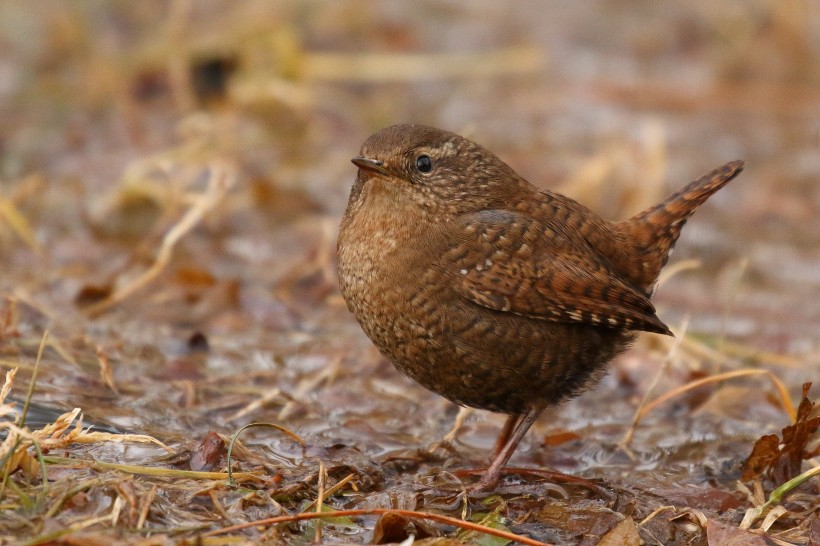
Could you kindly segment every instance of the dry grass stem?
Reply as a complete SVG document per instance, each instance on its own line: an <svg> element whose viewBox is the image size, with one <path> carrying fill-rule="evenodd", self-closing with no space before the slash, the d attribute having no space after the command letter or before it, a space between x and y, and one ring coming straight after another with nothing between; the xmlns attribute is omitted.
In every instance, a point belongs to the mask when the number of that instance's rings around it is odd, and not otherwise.
<svg viewBox="0 0 820 546"><path fill-rule="evenodd" d="M97 316L111 307L120 303L157 278L171 260L174 248L181 238L197 225L207 213L211 211L224 197L233 186L236 180L236 173L225 165L217 164L211 167L207 188L198 198L177 223L167 232L162 241L156 259L151 267L128 284L122 287L105 299L87 308L89 316Z"/></svg>
<svg viewBox="0 0 820 546"><path fill-rule="evenodd" d="M102 347L98 345L96 350L96 354L100 368L100 375L102 380L115 394L119 394L118 390L114 381L113 369L109 360Z"/></svg>
<svg viewBox="0 0 820 546"><path fill-rule="evenodd" d="M249 403L238 411L226 418L227 422L233 422L242 419L247 415L265 406L265 405L281 396L281 389L275 388L264 393L263 395Z"/></svg>
<svg viewBox="0 0 820 546"><path fill-rule="evenodd" d="M45 461L49 464L58 464L68 466L89 468L97 470L113 470L130 474L161 477L197 480L225 480L229 477L227 472L210 472L183 470L135 465L113 463L91 460L46 456ZM258 481L261 476L260 472L235 472L231 475L238 480Z"/></svg>
<svg viewBox="0 0 820 546"><path fill-rule="evenodd" d="M322 513L325 494L325 487L326 473L324 463L320 459L317 481L317 498L315 502L315 513L318 515ZM314 542L318 544L322 541L321 526L321 518L317 518L315 529Z"/></svg>
<svg viewBox="0 0 820 546"><path fill-rule="evenodd" d="M767 370L755 369L744 369L740 370L727 372L693 381L670 391L650 402L645 405L636 412L635 419L639 421L649 412L658 406L673 398L691 390L707 384L716 383L741 377L757 375L765 375L771 380L779 394L782 407L793 423L796 419L796 411L785 386L776 376Z"/></svg>
<svg viewBox="0 0 820 546"><path fill-rule="evenodd" d="M312 501L309 505L304 508L303 512L307 512L314 508L317 503L321 505L326 499L330 497L354 479L357 476L354 474L350 474L331 487L326 490L322 495L318 495L316 500Z"/></svg>
<svg viewBox="0 0 820 546"><path fill-rule="evenodd" d="M21 427L24 426L30 403L32 399L43 354L49 335L49 330L45 329L41 338L36 357L33 370L24 404L19 422Z"/></svg>
<svg viewBox="0 0 820 546"><path fill-rule="evenodd" d="M688 259L672 263L664 268L661 272L659 276L657 285L660 286L664 285L667 281L676 275L686 271L696 270L702 266L701 261L696 259Z"/></svg>
<svg viewBox="0 0 820 546"><path fill-rule="evenodd" d="M548 543L532 539L528 537L440 514L408 510L392 509L354 509L323 512L319 513L313 512L295 514L270 518L243 523L204 533L201 537L205 538L229 533L251 527L273 525L320 518L331 518L369 516L380 516L391 514L413 519L431 520L460 528L498 537L504 539L529 546L553 546Z"/></svg>
<svg viewBox="0 0 820 546"><path fill-rule="evenodd" d="M455 418L454 423L450 430L444 437L443 442L452 443L455 439L466 418L473 412L472 408L463 406L459 406L459 410Z"/></svg>
<svg viewBox="0 0 820 546"><path fill-rule="evenodd" d="M741 283L748 267L749 262L748 258L742 258L738 263L735 269L731 272L732 276L730 281L730 285L727 291L727 299L722 319L719 333L717 337L717 351L724 354L724 347L726 340L726 333L730 319L738 299ZM713 372L719 369L716 363Z"/></svg>
<svg viewBox="0 0 820 546"><path fill-rule="evenodd" d="M17 208L11 200L1 195L0 196L0 220L4 220L14 233L38 256L42 255L42 249L37 240L34 232L23 214Z"/></svg>
<svg viewBox="0 0 820 546"><path fill-rule="evenodd" d="M631 423L623 438L620 440L619 445L629 457L634 459L634 455L629 447L637 427L643 414L642 410L646 405L650 395L662 377L666 374L669 367L680 349L681 343L685 336L688 326L689 318L685 317L680 327L676 333L674 344L663 361L661 366L656 374L637 407Z"/></svg>
<svg viewBox="0 0 820 546"><path fill-rule="evenodd" d="M245 430L254 427L262 427L273 428L281 432L299 444L304 450L305 446L305 442L297 435L285 427L276 423L262 422L258 422L248 424L242 427L236 432L232 436L228 445L227 456L227 473L228 483L233 485L235 475L232 469L232 456L235 446L239 446L238 437Z"/></svg>
<svg viewBox="0 0 820 546"><path fill-rule="evenodd" d="M138 519L136 527L138 529L142 529L146 521L152 503L156 496L158 486L154 483L146 496L140 501L141 505Z"/></svg>

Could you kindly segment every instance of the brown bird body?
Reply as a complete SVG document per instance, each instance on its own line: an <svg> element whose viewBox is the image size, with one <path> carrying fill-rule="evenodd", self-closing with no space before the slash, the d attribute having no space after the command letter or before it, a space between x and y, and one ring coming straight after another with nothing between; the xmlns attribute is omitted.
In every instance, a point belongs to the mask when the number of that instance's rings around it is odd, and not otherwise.
<svg viewBox="0 0 820 546"><path fill-rule="evenodd" d="M340 288L350 310L379 350L403 372L427 388L459 404L510 414L495 460L479 487L492 486L523 435L545 407L580 393L634 338L636 330L671 334L648 299L685 221L706 199L741 171L743 162L730 163L692 183L657 206L621 223L608 222L572 199L535 188L489 151L453 133L419 125L397 125L379 131L364 142L359 157L353 159L359 170L340 229L338 244Z"/></svg>

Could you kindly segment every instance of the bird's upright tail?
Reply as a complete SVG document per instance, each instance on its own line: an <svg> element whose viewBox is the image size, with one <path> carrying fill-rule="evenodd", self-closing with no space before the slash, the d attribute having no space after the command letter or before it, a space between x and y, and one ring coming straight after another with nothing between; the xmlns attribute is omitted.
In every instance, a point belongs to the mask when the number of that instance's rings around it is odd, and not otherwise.
<svg viewBox="0 0 820 546"><path fill-rule="evenodd" d="M634 270L639 273L632 281L649 295L652 291L660 272L666 263L670 253L681 232L683 226L696 209L714 193L743 171L744 161L732 161L704 175L670 196L661 203L615 225L616 232L625 240L631 242L634 251L632 257Z"/></svg>

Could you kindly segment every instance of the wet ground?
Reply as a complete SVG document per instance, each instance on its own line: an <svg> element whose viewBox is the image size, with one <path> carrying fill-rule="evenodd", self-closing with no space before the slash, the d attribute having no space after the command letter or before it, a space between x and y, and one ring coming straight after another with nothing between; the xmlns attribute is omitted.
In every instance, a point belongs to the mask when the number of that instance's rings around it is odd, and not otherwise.
<svg viewBox="0 0 820 546"><path fill-rule="evenodd" d="M768 375L743 375L687 391L654 408L632 429L638 405L691 382L735 370L769 370L797 406L803 382L820 380L820 11L809 2L721 4L703 2L445 3L180 2L100 3L7 3L0 5L0 321L3 370L20 367L10 396L23 405L44 331L48 332L31 401L47 409L36 429L53 419L47 410L82 408L87 423L155 437L171 448L109 438L54 444L46 456L47 488L37 463L7 476L0 502L0 541L75 541L171 543L239 523L310 510L320 491L352 475L325 503L331 509L401 508L475 520L542 542L566 544L721 544L720 537L762 541L738 529L745 513L784 480L773 472L737 485L755 440L791 424L786 405ZM592 480L576 483L538 472L510 471L495 494L464 497L461 490L485 464L503 417L474 410L454 429L458 408L407 380L378 354L348 312L336 286L335 237L355 171L349 161L367 135L390 123L414 121L458 131L489 147L533 183L575 197L610 219L627 217L726 160L746 159L746 172L710 200L687 224L655 301L661 318L683 336L680 344L648 334L618 360L597 388L548 412L534 427L511 461L511 468L560 472ZM122 468L95 467L90 460L183 471L209 430L227 437L251 422L273 422L297 434L304 446L274 428L243 431L236 469L259 471L234 490L221 479L178 474L157 477ZM322 528L324 541L361 543L444 536L468 543L505 544L443 523L394 521L372 516L331 519ZM779 517L750 526L790 545L820 542L817 477L789 493ZM315 522L239 530L204 539L304 543L316 538ZM818 466L816 430L808 433L802 472ZM227 454L218 447L209 462L192 470L225 470Z"/></svg>

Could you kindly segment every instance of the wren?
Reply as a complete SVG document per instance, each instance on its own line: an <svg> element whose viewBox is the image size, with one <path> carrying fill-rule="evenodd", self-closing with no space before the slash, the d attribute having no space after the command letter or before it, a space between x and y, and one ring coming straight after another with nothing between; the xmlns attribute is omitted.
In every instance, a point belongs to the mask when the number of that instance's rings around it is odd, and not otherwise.
<svg viewBox="0 0 820 546"><path fill-rule="evenodd" d="M492 463L475 489L491 488L526 432L546 407L578 394L597 380L612 358L626 349L639 331L673 335L659 318L649 298L683 226L695 209L744 169L742 161L732 161L696 180L662 202L622 222L609 222L569 197L536 188L487 149L452 132L415 124L390 126L370 136L352 161L359 169L340 228L338 254L341 295L369 338L401 372L454 403L508 414Z"/></svg>

